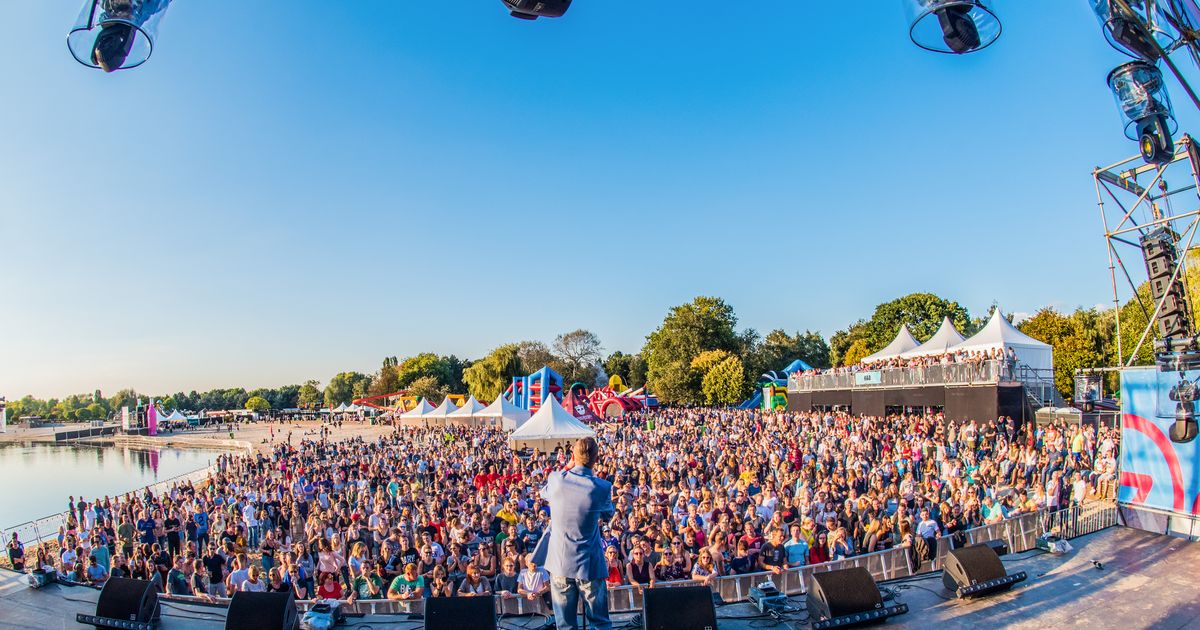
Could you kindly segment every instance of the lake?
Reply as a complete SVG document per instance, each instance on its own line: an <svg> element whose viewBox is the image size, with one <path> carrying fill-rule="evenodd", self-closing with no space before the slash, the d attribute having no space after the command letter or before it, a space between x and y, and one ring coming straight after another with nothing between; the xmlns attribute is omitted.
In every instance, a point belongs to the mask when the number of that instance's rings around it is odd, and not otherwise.
<svg viewBox="0 0 1200 630"><path fill-rule="evenodd" d="M215 450L164 448L150 449L109 446L30 444L0 444L0 479L6 480L0 503L0 527L7 527L68 510L68 496L85 497L89 502L99 497L121 494L206 467L222 452Z"/></svg>

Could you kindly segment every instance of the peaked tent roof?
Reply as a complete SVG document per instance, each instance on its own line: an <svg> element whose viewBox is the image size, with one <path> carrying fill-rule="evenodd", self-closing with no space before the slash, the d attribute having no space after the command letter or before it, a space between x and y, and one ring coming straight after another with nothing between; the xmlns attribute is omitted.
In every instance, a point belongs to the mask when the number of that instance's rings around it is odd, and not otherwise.
<svg viewBox="0 0 1200 630"><path fill-rule="evenodd" d="M462 407L448 414L447 417L452 418L473 418L487 407L481 403L472 395L464 403Z"/></svg>
<svg viewBox="0 0 1200 630"><path fill-rule="evenodd" d="M936 333L928 340L916 348L900 354L902 358L916 357L945 354L951 348L963 342L964 338L955 327L949 317L945 316L941 325Z"/></svg>
<svg viewBox="0 0 1200 630"><path fill-rule="evenodd" d="M511 430L519 427L529 420L531 413L510 401L501 394L494 402L475 414L475 418L497 418L502 426Z"/></svg>
<svg viewBox="0 0 1200 630"><path fill-rule="evenodd" d="M459 408L453 403L449 397L446 397L440 405L422 417L429 418L435 418L444 419L450 413L455 411Z"/></svg>
<svg viewBox="0 0 1200 630"><path fill-rule="evenodd" d="M433 411L433 407L423 397L418 404L412 409L400 415L401 418L411 419L420 418L425 414Z"/></svg>
<svg viewBox="0 0 1200 630"><path fill-rule="evenodd" d="M551 396L528 421L515 430L509 437L510 446L514 448L532 447L542 450L552 450L554 447L567 444L574 440L584 437L595 437L595 431L581 422L565 409L557 399Z"/></svg>
<svg viewBox="0 0 1200 630"><path fill-rule="evenodd" d="M919 346L920 344L913 336L909 330L906 323L902 325L895 339L882 349L861 359L863 363L892 358Z"/></svg>
<svg viewBox="0 0 1200 630"><path fill-rule="evenodd" d="M1003 316L1000 309L996 309L987 324L976 334L950 349L952 351L981 351L996 348L1013 348L1019 362L1035 369L1042 370L1053 369L1052 347L1023 333L1015 327Z"/></svg>
<svg viewBox="0 0 1200 630"><path fill-rule="evenodd" d="M337 407L333 409L333 413L338 413L345 412L347 408L347 407L344 403L340 403Z"/></svg>

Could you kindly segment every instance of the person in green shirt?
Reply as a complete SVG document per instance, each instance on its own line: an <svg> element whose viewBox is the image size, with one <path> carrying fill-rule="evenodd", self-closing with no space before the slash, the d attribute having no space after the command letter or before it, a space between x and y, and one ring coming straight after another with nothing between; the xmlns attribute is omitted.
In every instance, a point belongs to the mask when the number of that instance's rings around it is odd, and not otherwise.
<svg viewBox="0 0 1200 630"><path fill-rule="evenodd" d="M122 518L121 522L117 529L118 537L122 545L122 555L128 557L132 555L134 543L134 536L137 531L137 529L127 516Z"/></svg>
<svg viewBox="0 0 1200 630"><path fill-rule="evenodd" d="M384 577L384 566L382 562L376 561L372 572L364 572L353 579L349 602L352 603L357 600L367 600L382 599L384 595L383 591Z"/></svg>
<svg viewBox="0 0 1200 630"><path fill-rule="evenodd" d="M424 577L418 574L416 564L410 563L404 566L403 574L395 578L389 587L387 594L387 600L414 600L423 598L425 587Z"/></svg>

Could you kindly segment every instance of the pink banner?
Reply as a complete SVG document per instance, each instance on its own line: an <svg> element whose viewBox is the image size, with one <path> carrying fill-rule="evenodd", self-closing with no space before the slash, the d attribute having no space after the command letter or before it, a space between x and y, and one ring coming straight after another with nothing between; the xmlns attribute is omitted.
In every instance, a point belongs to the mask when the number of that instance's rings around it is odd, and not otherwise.
<svg viewBox="0 0 1200 630"><path fill-rule="evenodd" d="M148 406L147 415L147 421L148 433L151 437L157 435L157 425L158 423L157 412L155 404L151 400L151 404Z"/></svg>

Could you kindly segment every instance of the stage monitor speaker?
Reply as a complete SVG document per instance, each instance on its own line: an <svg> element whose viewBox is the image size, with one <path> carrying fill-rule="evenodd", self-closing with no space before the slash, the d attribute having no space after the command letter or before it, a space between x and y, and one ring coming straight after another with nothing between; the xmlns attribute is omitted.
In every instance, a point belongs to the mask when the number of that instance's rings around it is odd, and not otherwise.
<svg viewBox="0 0 1200 630"><path fill-rule="evenodd" d="M830 628L848 627L879 622L889 617L909 612L906 604L884 606L881 594L872 576L865 568L855 567L812 574L806 598L806 603L812 628L816 630L824 630Z"/></svg>
<svg viewBox="0 0 1200 630"><path fill-rule="evenodd" d="M225 630L297 630L299 623L294 594L289 591L284 593L272 593L236 592L230 601L226 616Z"/></svg>
<svg viewBox="0 0 1200 630"><path fill-rule="evenodd" d="M648 589L644 590L643 616L643 630L716 630L717 622L711 589L706 586L689 586L687 587L667 587Z"/></svg>
<svg viewBox="0 0 1200 630"><path fill-rule="evenodd" d="M117 577L109 579L100 592L96 607L95 615L77 614L77 622L94 626L98 628L129 628L133 629L150 628L157 624L160 617L160 611L158 599L159 581L155 579L150 581Z"/></svg>
<svg viewBox="0 0 1200 630"><path fill-rule="evenodd" d="M451 598L432 598L425 600L424 617L424 629L429 630L497 630L495 597L453 597Z"/></svg>
<svg viewBox="0 0 1200 630"><path fill-rule="evenodd" d="M1027 576L1024 572L1009 575L995 550L986 544L978 544L951 550L943 562L943 585L961 598L980 596L1011 588L1013 584L1025 580Z"/></svg>

